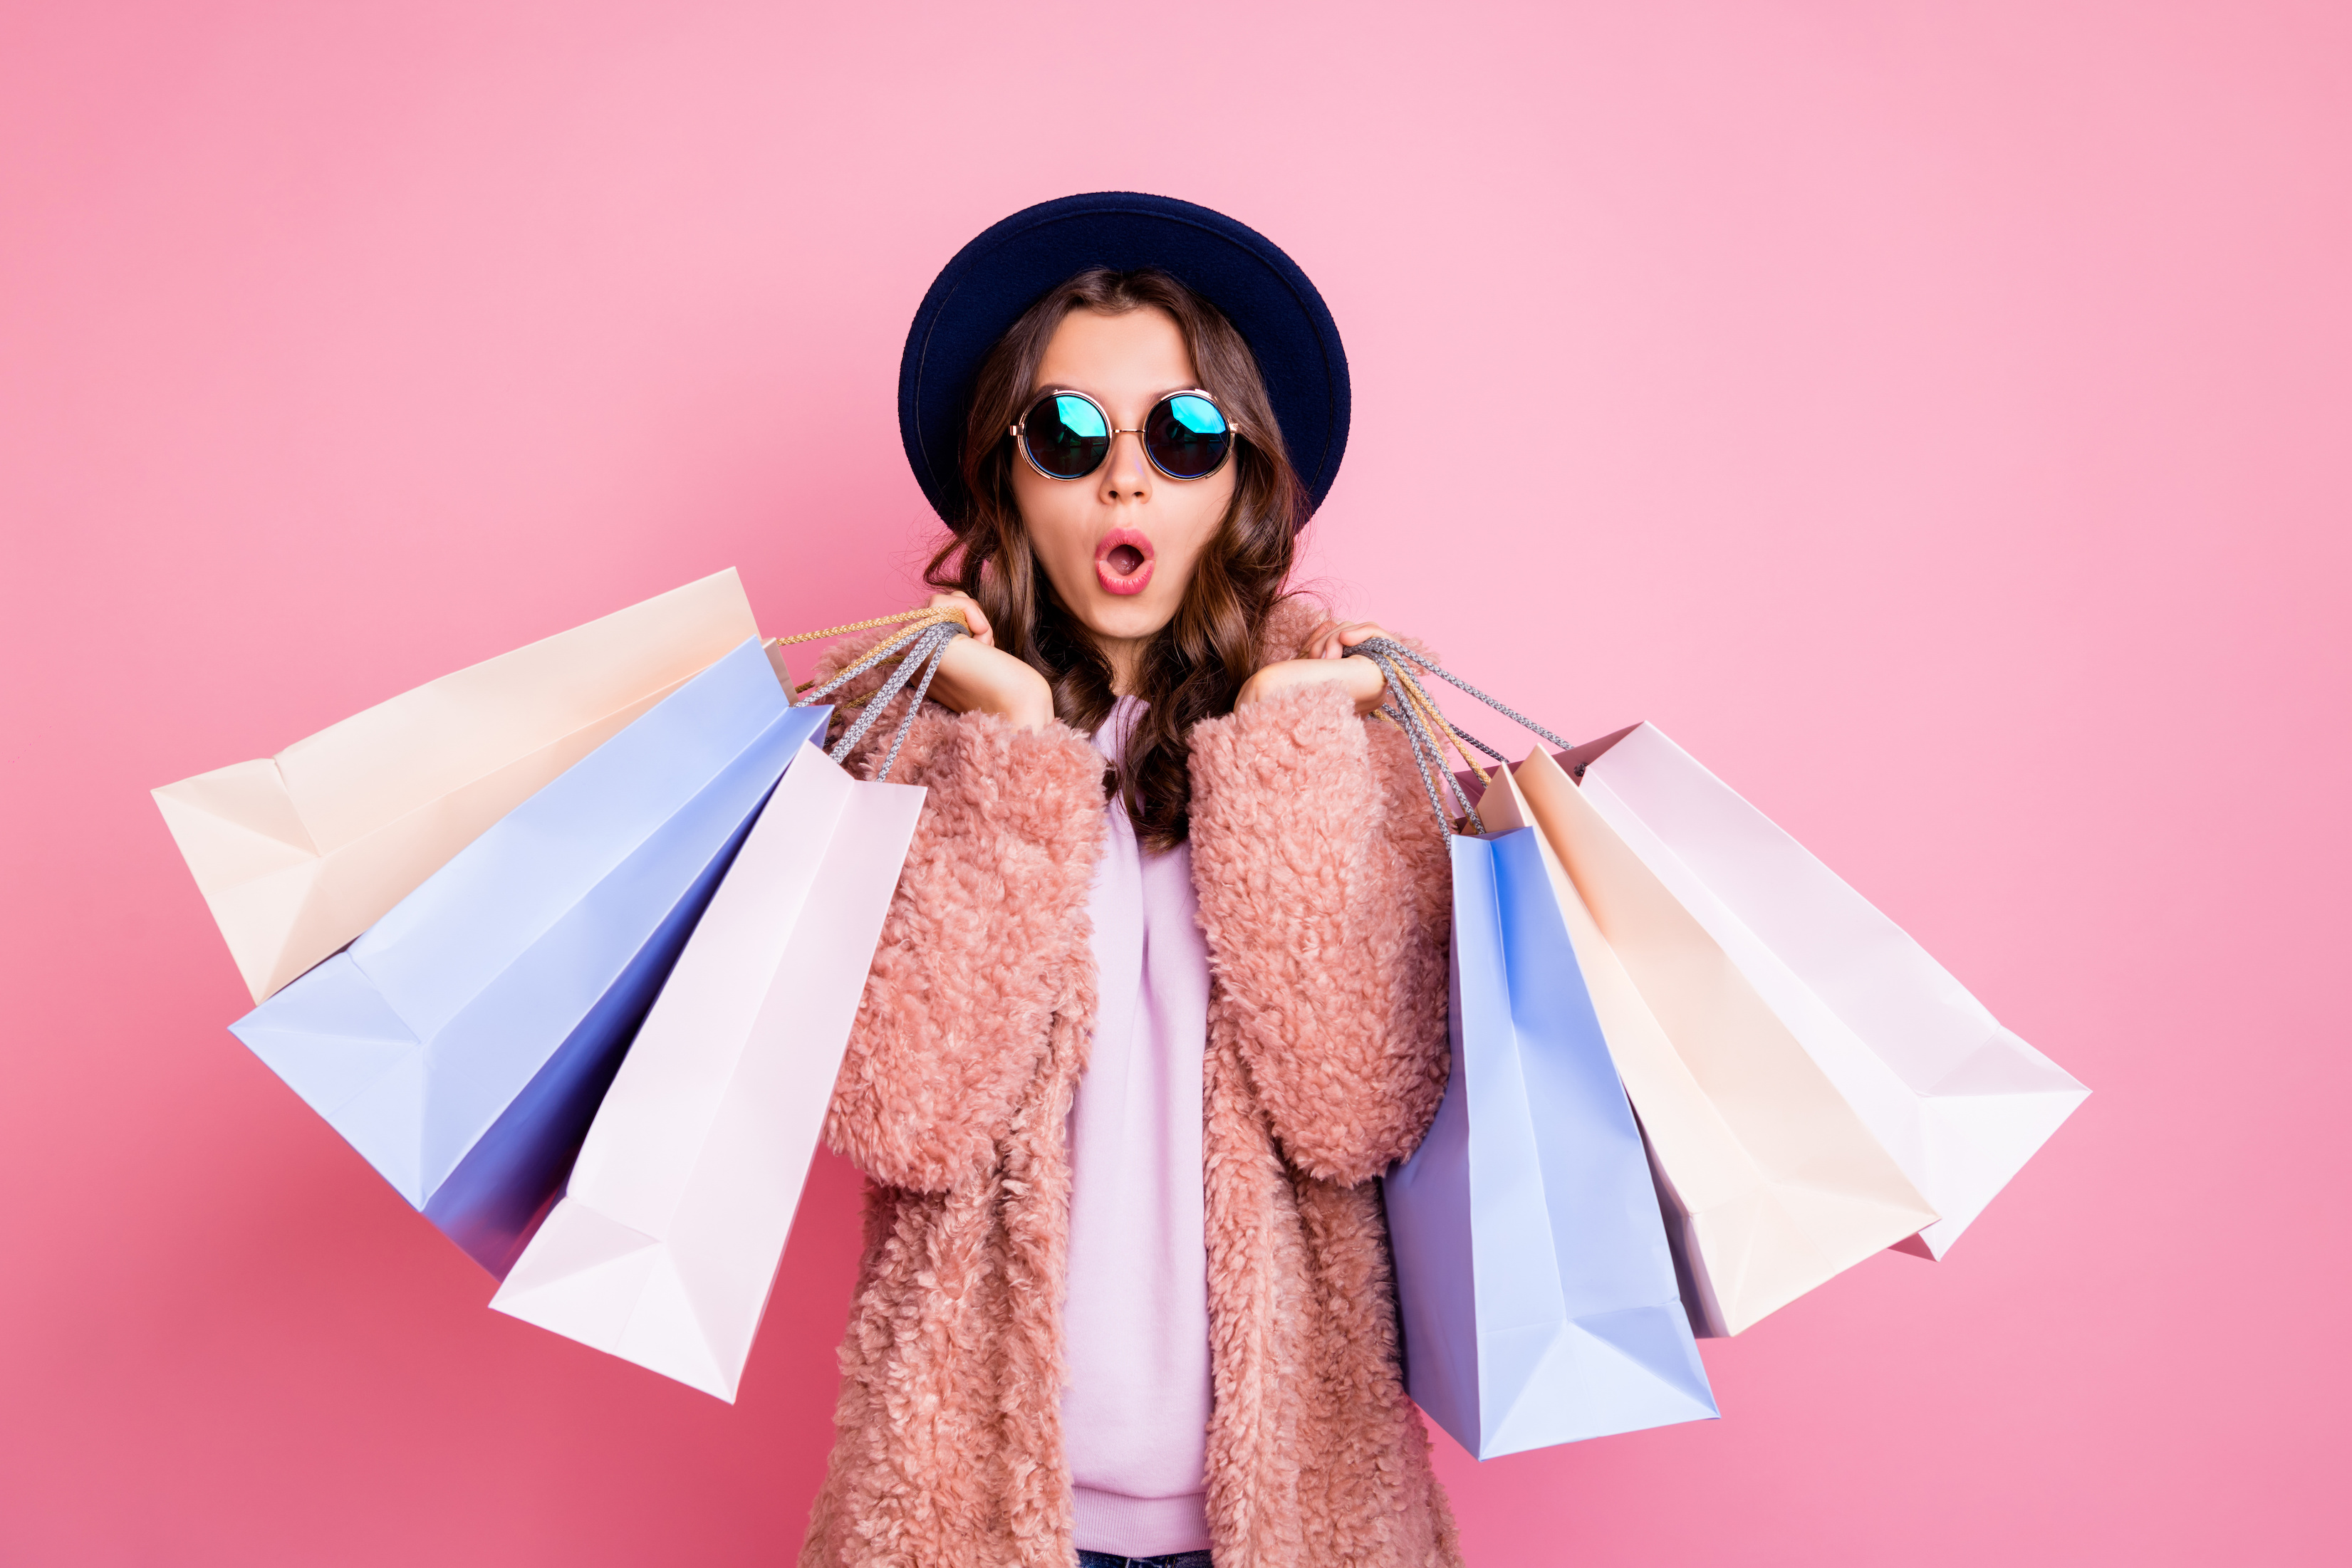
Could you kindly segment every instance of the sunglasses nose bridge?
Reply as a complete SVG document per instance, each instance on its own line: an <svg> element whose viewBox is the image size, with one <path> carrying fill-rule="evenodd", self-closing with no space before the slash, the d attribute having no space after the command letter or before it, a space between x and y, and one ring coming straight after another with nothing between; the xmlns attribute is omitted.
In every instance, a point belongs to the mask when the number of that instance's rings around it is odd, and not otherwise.
<svg viewBox="0 0 2352 1568"><path fill-rule="evenodd" d="M1110 444L1099 465L1086 477L1118 493L1131 492L1139 496L1146 492L1160 476L1146 445L1142 427L1118 427L1113 424L1110 433Z"/></svg>

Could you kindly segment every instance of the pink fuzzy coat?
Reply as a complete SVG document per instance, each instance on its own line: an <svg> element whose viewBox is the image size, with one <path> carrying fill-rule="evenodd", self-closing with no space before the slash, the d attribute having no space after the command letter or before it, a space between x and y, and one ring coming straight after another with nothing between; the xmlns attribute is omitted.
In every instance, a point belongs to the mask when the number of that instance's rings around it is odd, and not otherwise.
<svg viewBox="0 0 2352 1568"><path fill-rule="evenodd" d="M1427 1436L1401 1384L1391 1271L1375 1175L1412 1150L1433 1115L1446 1079L1446 852L1404 738L1328 686L1292 691L1192 731L1191 849L1213 983L1204 1081L1204 1150L1213 1409L1208 1437L1207 1507L1217 1568L1414 1568L1461 1562L1450 1511L1430 1469ZM1097 995L1087 910L1103 835L1104 761L1085 737L1058 724L1039 734L926 704L892 774L929 792L877 953L826 1125L829 1142L869 1176L866 1251L842 1352L836 1441L801 1560L809 1568L1071 1568L1072 1488L1059 1418L1069 1178L1066 1122L1089 1044ZM1320 616L1294 600L1269 624L1269 657L1289 657ZM899 705L873 731L886 745Z"/></svg>

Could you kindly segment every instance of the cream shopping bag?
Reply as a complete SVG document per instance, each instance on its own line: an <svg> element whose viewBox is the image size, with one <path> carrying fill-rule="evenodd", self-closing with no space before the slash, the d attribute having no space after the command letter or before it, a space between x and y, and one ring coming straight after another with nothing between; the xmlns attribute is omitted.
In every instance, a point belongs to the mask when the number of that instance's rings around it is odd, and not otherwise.
<svg viewBox="0 0 2352 1568"><path fill-rule="evenodd" d="M296 743L273 758L240 763L154 789L153 794L257 1004L353 940L495 821L757 631L739 578L732 569L411 690Z"/></svg>
<svg viewBox="0 0 2352 1568"><path fill-rule="evenodd" d="M1477 810L1490 832L1536 825L1599 1021L1650 1148L1694 1325L1706 1333L1734 1334L1865 1258L1919 1232L1937 1214L1719 943L1581 794L1549 753L1538 751L1514 771L1498 771Z"/></svg>
<svg viewBox="0 0 2352 1568"><path fill-rule="evenodd" d="M2004 1026L1909 936L1794 840L1651 725L1642 724L1602 748L1587 747L1580 796L1730 958L1941 1217L1905 1248L1937 1259L2090 1092L2084 1086Z"/></svg>

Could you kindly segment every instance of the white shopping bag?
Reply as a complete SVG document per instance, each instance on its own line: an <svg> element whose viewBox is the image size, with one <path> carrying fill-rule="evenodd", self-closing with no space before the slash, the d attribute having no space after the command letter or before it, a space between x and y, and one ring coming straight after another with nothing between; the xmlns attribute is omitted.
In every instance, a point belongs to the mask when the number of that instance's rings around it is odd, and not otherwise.
<svg viewBox="0 0 2352 1568"><path fill-rule="evenodd" d="M497 1291L491 1306L732 1402L784 1245L925 791L918 787L858 781L810 746L790 766L717 891L605 1096L561 1199Z"/></svg>
<svg viewBox="0 0 2352 1568"><path fill-rule="evenodd" d="M1643 723L1584 761L1581 795L1738 967L1940 1217L1905 1248L1937 1259L2088 1094L2088 1089L2000 1023L1912 938L1805 849L1657 730Z"/></svg>

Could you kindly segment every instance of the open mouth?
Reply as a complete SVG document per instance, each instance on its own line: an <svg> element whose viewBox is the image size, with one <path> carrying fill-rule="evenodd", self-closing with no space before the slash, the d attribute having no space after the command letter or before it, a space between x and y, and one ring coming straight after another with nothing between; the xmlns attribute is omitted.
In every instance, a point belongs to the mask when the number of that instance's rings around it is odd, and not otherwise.
<svg viewBox="0 0 2352 1568"><path fill-rule="evenodd" d="M1121 528L1113 530L1098 542L1095 560L1098 578L1106 591L1121 596L1140 593L1150 580L1155 557L1149 538L1134 529Z"/></svg>

